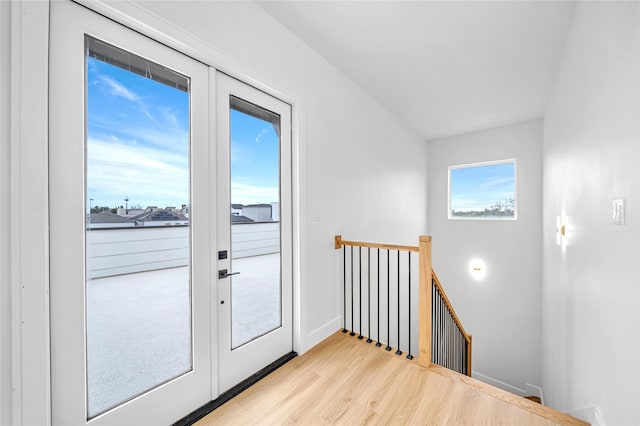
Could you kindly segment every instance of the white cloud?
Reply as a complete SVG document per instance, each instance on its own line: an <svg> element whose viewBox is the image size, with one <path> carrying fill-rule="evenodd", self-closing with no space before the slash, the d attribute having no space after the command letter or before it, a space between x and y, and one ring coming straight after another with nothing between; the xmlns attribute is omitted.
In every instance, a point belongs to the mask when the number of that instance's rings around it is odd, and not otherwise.
<svg viewBox="0 0 640 426"><path fill-rule="evenodd" d="M124 204L123 198L128 195L130 205L139 204L143 206L156 205L160 207L173 206L178 207L182 204L189 203L189 160L186 155L172 152L163 149L129 143L110 138L108 140L88 139L87 172L88 197L94 199L93 205L107 205L111 207ZM279 186L263 186L234 182L232 186L232 202L241 204L270 203L279 200Z"/></svg>
<svg viewBox="0 0 640 426"><path fill-rule="evenodd" d="M126 87L117 81L107 76L100 74L98 77L107 87L111 96L120 97L135 103L143 114L152 121L156 121L155 117L150 113L149 109L143 100L141 96Z"/></svg>
<svg viewBox="0 0 640 426"><path fill-rule="evenodd" d="M233 182L231 187L232 195L232 203L246 204L269 203L279 201L279 188L276 186L270 187L266 186L262 186Z"/></svg>
<svg viewBox="0 0 640 426"><path fill-rule="evenodd" d="M164 119L167 124L174 128L179 128L180 126L178 119L174 111L170 108L162 108L161 111Z"/></svg>
<svg viewBox="0 0 640 426"><path fill-rule="evenodd" d="M122 198L127 194L132 204L167 206L178 206L189 201L189 182L188 159L184 156L161 150L122 143L90 139L88 143L88 169L87 173L88 197L93 198L96 204L115 206L123 203Z"/></svg>
<svg viewBox="0 0 640 426"><path fill-rule="evenodd" d="M514 177L506 177L502 178L494 177L496 178L492 178L487 181L482 183L482 184L478 187L482 189L486 188L489 188L505 184L513 184L514 179L512 178Z"/></svg>
<svg viewBox="0 0 640 426"><path fill-rule="evenodd" d="M256 143L260 144L263 137L270 132L271 128L269 127L264 127L261 132L256 136L255 141Z"/></svg>
<svg viewBox="0 0 640 426"><path fill-rule="evenodd" d="M123 85L111 78L103 75L98 76L102 82L106 84L109 89L111 95L123 98L136 103L140 101L140 97L134 92L130 90Z"/></svg>

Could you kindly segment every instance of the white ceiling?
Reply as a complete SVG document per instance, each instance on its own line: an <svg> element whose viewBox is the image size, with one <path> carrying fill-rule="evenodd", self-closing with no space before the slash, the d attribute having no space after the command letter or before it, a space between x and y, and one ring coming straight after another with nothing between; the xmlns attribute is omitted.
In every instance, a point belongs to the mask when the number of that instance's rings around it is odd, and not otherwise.
<svg viewBox="0 0 640 426"><path fill-rule="evenodd" d="M565 44L565 39L574 8L573 2L559 1L495 1L450 2L440 1L407 2L391 1L313 1L309 2L279 1L259 1L262 8L427 139L432 139L516 123L542 117Z"/></svg>

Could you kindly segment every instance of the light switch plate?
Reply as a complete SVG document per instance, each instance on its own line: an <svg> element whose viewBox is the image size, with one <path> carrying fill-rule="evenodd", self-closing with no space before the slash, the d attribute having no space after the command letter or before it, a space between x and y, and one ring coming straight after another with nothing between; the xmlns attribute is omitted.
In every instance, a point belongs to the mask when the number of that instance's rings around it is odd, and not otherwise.
<svg viewBox="0 0 640 426"><path fill-rule="evenodd" d="M613 225L625 225L625 199L617 199L613 201Z"/></svg>

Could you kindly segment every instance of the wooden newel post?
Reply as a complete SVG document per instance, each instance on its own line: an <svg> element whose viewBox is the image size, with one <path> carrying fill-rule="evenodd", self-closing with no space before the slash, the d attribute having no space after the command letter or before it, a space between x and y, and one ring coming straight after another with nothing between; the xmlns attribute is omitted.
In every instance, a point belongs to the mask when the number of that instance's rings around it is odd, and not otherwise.
<svg viewBox="0 0 640 426"><path fill-rule="evenodd" d="M419 317L418 338L419 348L418 363L425 367L429 367L431 363L432 347L432 268L431 245L431 236L420 236L419 241Z"/></svg>

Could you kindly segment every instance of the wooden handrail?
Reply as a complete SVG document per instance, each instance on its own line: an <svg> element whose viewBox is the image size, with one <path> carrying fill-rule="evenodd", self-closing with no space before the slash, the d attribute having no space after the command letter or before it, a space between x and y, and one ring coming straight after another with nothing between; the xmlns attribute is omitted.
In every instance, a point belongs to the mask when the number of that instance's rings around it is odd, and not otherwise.
<svg viewBox="0 0 640 426"><path fill-rule="evenodd" d="M459 318L446 294L435 272L436 271L432 271L433 284L442 298L456 325L465 338L467 342L471 342L471 335L466 332Z"/></svg>
<svg viewBox="0 0 640 426"><path fill-rule="evenodd" d="M415 246L394 245L390 244L372 243L364 242L346 241L342 240L341 235L335 235L335 249L339 249L343 246L353 246L357 247L378 248L382 249L395 250L415 252L419 252L419 247Z"/></svg>

